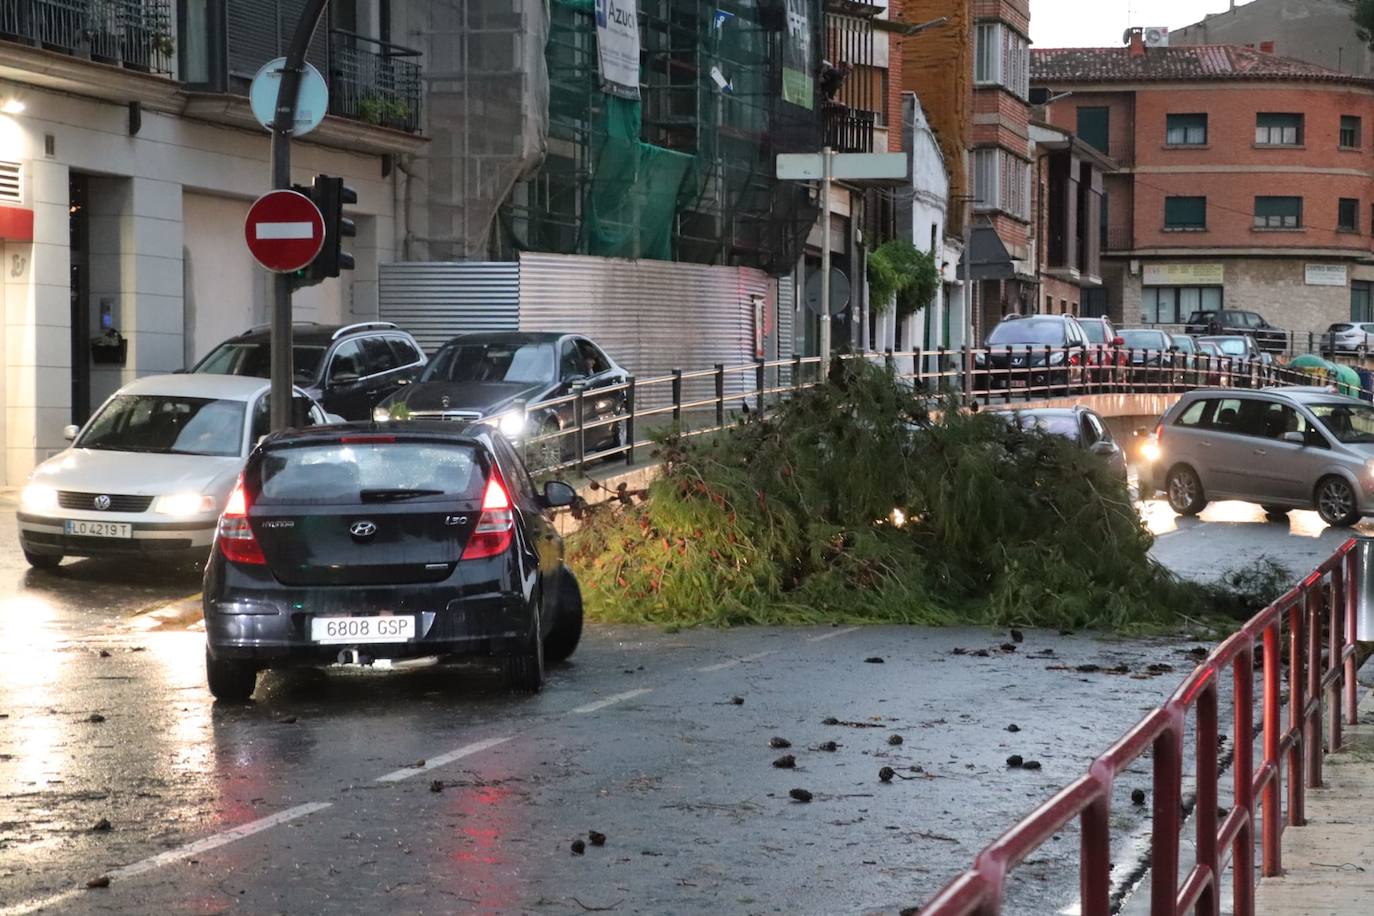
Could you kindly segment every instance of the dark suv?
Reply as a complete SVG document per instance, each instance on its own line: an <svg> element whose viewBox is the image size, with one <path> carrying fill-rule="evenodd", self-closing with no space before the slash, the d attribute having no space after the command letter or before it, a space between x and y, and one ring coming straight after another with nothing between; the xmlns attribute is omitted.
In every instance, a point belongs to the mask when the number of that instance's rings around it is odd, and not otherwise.
<svg viewBox="0 0 1374 916"><path fill-rule="evenodd" d="M1256 312L1232 309L1193 311L1186 324L1185 333L1194 336L1221 336L1242 335L1251 337L1262 352L1281 353L1288 348L1288 335L1285 330L1271 325Z"/></svg>
<svg viewBox="0 0 1374 916"><path fill-rule="evenodd" d="M419 420L404 424L348 424L284 432L268 437L251 455L221 518L204 579L207 681L216 699L244 700L254 691L257 671L296 664L319 665L442 655L494 656L503 659L512 688L530 693L541 689L545 661L560 662L573 653L582 631L582 604L577 580L563 563L563 546L548 511L573 503L574 491L556 480L537 492L518 455L505 439L480 427Z"/></svg>
<svg viewBox="0 0 1374 916"><path fill-rule="evenodd" d="M293 327L294 383L322 404L327 412L352 420L370 420L373 408L397 389L416 380L426 364L425 354L413 337L392 323L379 321L339 325L299 323ZM195 366L191 372L270 378L270 330L260 325L220 344Z"/></svg>
<svg viewBox="0 0 1374 916"><path fill-rule="evenodd" d="M1008 318L997 325L987 336L985 343L986 352L975 353L975 388L986 391L995 388L1045 389L1051 387L1066 394L1069 387L1082 381L1090 356L1088 337L1076 319L1068 315L1036 315L1022 318Z"/></svg>

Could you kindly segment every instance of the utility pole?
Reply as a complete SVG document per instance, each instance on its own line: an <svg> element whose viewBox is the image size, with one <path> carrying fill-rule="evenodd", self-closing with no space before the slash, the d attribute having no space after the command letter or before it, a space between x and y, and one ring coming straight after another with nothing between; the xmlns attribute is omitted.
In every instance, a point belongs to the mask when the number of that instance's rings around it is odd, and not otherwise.
<svg viewBox="0 0 1374 916"><path fill-rule="evenodd" d="M833 150L827 144L822 151L821 216L822 220L821 239L821 251L820 323L819 346L821 360L819 381L825 381L829 376L831 346L832 316L830 311L831 249L831 224L830 209L833 166Z"/></svg>
<svg viewBox="0 0 1374 916"><path fill-rule="evenodd" d="M279 88L271 137L272 189L289 189L291 185L291 156L290 141L294 126L297 99L306 52L325 10L327 0L306 0L289 46ZM293 359L292 324L292 279L290 275L278 273L273 276L273 299L270 334L270 361L271 381L270 398L271 430L288 428L292 422Z"/></svg>

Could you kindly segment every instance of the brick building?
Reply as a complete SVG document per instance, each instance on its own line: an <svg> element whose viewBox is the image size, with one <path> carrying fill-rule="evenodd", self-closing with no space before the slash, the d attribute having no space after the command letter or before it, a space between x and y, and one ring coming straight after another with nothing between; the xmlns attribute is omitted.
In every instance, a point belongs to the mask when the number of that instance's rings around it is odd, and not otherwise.
<svg viewBox="0 0 1374 916"><path fill-rule="evenodd" d="M1074 133L1120 164L1120 172L1104 176L1106 219L1102 239L1109 314L1126 322L1183 322L1194 309L1221 306L1253 310L1302 337L1351 316L1370 321L1374 268L1371 245L1374 198L1374 81L1241 47L1223 46L1144 48L1137 31L1127 48L1037 50L1033 56L1033 82L1051 97L1045 115L1051 124Z"/></svg>

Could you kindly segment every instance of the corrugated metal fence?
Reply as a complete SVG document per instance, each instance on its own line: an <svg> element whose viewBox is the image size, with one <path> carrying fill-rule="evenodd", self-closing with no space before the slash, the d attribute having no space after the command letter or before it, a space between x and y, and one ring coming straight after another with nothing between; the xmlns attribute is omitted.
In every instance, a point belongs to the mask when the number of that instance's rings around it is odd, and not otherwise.
<svg viewBox="0 0 1374 916"><path fill-rule="evenodd" d="M477 331L506 331L519 329L519 265L514 262L407 262L380 265L379 318L394 322L412 333L430 355L457 333Z"/></svg>

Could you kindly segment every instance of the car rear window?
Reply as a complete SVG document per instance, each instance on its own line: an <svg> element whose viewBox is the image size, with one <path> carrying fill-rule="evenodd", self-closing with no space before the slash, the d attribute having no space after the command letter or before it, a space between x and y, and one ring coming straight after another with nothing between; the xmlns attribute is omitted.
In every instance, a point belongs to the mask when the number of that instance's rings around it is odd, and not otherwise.
<svg viewBox="0 0 1374 916"><path fill-rule="evenodd" d="M1081 323L1087 339L1091 343L1104 344L1108 342L1105 323L1100 321L1083 321Z"/></svg>
<svg viewBox="0 0 1374 916"><path fill-rule="evenodd" d="M382 437L371 441L345 441L273 449L263 457L258 472L260 487L257 502L271 503L357 504L369 498L398 498L410 500L475 500L480 498L486 476L474 447L465 444L413 441L387 441Z"/></svg>
<svg viewBox="0 0 1374 916"><path fill-rule="evenodd" d="M1118 332L1119 336L1124 340L1127 347L1141 349L1150 349L1161 350L1167 348L1167 340L1163 332L1148 330L1123 330Z"/></svg>

